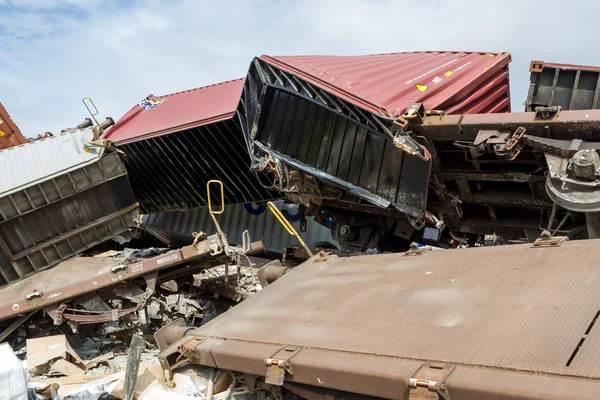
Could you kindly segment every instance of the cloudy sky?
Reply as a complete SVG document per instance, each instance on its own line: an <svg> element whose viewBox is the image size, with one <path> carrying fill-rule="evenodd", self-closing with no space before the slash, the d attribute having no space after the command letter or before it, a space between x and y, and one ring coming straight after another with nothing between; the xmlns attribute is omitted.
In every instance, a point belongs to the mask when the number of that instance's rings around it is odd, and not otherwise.
<svg viewBox="0 0 600 400"><path fill-rule="evenodd" d="M100 110L101 117L110 116L117 119L148 93L160 95L244 76L252 57L262 54L281 55L310 54L358 54L426 50L459 50L512 53L511 88L513 110L521 112L527 91L530 60L593 65L600 65L600 54L597 50L597 30L600 23L600 2L592 0L547 0L542 2L530 0L293 0L163 0L126 1L110 0L0 0L0 13L3 23L0 27L0 100L27 137L49 130L55 132L78 123L87 115L80 98L91 95Z"/></svg>

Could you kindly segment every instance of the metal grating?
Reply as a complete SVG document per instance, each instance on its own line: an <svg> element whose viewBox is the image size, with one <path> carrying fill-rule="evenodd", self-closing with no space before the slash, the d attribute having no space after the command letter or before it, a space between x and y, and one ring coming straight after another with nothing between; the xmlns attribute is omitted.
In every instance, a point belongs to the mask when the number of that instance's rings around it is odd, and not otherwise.
<svg viewBox="0 0 600 400"><path fill-rule="evenodd" d="M597 324L590 328L600 309L600 292L595 289L600 281L600 271L597 267L599 239L564 242L559 247L535 248L530 245L495 246L455 250L431 251L418 256L391 254L342 258L333 257L304 263L249 299L194 331L192 335L275 345L409 359L429 360L534 372L600 378L597 356L599 346ZM585 334L590 334L573 359L573 354ZM250 353L239 353L247 361ZM330 368L343 368L339 363Z"/></svg>
<svg viewBox="0 0 600 400"><path fill-rule="evenodd" d="M224 183L226 204L231 204L274 199L278 195L263 187L249 170L250 158L239 127L232 119L169 134L123 144L118 148L126 154L125 161L134 193L144 212L149 213L195 209L207 206L206 185L208 180L217 179Z"/></svg>

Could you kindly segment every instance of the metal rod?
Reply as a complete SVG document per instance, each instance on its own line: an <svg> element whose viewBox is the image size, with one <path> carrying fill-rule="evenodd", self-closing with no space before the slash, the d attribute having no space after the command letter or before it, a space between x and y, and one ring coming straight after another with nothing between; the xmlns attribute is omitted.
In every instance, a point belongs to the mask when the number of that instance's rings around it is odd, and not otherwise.
<svg viewBox="0 0 600 400"><path fill-rule="evenodd" d="M29 313L20 317L11 324L10 326L0 333L0 342L1 342L9 336L14 330L18 328L25 322L33 315L33 311Z"/></svg>
<svg viewBox="0 0 600 400"><path fill-rule="evenodd" d="M551 213L546 230L550 231L552 227L555 217L556 219L557 207L557 203L553 203L553 205Z"/></svg>
<svg viewBox="0 0 600 400"><path fill-rule="evenodd" d="M226 391L219 395L219 397L225 400L229 399L230 396L233 391L234 390L237 383L238 377L232 375L232 379L233 378L231 383L227 389Z"/></svg>
<svg viewBox="0 0 600 400"><path fill-rule="evenodd" d="M567 212L559 224L556 228L552 233L552 236L556 235L562 227L566 222L569 217L570 217L570 213L568 212Z"/></svg>
<svg viewBox="0 0 600 400"><path fill-rule="evenodd" d="M270 210L274 215L278 221L282 224L286 231L291 235L295 236L299 242L311 258L314 255L302 239L295 229L276 206L273 202L268 202L267 205Z"/></svg>
<svg viewBox="0 0 600 400"><path fill-rule="evenodd" d="M539 136L545 136L547 126L552 130L552 139L572 140L573 137L578 137L584 140L597 140L600 123L600 110L564 110L545 119L537 116L535 112L502 113L490 114L476 114L433 116L425 116L422 123L415 121L410 124L412 131L430 140L451 141L459 140L466 141L473 141L480 130L488 130L499 129L503 131L512 131L520 127L525 127L528 135Z"/></svg>
<svg viewBox="0 0 600 400"><path fill-rule="evenodd" d="M586 218L586 222L588 234L589 239L600 238L600 212L590 212L585 214Z"/></svg>

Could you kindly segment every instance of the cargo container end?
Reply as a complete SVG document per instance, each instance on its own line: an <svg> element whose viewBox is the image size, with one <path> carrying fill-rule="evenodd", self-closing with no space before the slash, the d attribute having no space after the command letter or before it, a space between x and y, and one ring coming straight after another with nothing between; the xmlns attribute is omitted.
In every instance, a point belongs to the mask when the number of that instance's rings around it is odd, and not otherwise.
<svg viewBox="0 0 600 400"><path fill-rule="evenodd" d="M145 214L196 209L207 206L205 191L207 180L218 179L224 183L226 204L233 204L268 200L278 197L277 193L265 189L249 170L250 159L238 121L233 118L244 83L243 78L164 96L148 96L153 105L145 109L139 105L135 106L104 134L103 138L113 141L125 154L124 160L136 198Z"/></svg>

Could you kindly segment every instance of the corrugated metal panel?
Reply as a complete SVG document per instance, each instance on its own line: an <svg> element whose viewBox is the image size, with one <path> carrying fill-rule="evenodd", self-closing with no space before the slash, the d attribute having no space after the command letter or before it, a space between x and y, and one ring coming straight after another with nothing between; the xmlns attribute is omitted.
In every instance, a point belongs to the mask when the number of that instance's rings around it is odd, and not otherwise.
<svg viewBox="0 0 600 400"><path fill-rule="evenodd" d="M91 145L89 141L93 140L93 133L91 128L63 133L44 139L37 140L26 144L0 151L0 171L11 171L3 175L0 184L0 196L4 196L27 187L33 186L58 174L63 174L96 162L104 154L104 147Z"/></svg>
<svg viewBox="0 0 600 400"><path fill-rule="evenodd" d="M224 182L227 204L269 200L280 196L264 187L259 178L266 180L263 174L258 175L249 171L250 157L238 122L232 118L238 104L244 80L240 79L155 98L166 100L153 109L146 111L136 105L105 133L104 138L113 141L127 155L124 159L129 172L131 185L144 213L157 213L192 209L206 206L206 182L215 178Z"/></svg>
<svg viewBox="0 0 600 400"><path fill-rule="evenodd" d="M0 149L4 149L23 144L28 142L23 136L21 132L8 113L8 112L3 106L0 102Z"/></svg>
<svg viewBox="0 0 600 400"><path fill-rule="evenodd" d="M225 213L216 217L221 227L228 236L228 241L233 244L241 243L243 230L248 229L252 240L258 240L263 238L268 251L281 252L286 245L298 245L296 239L288 234L268 210L254 208L249 205L237 204L226 208ZM154 214L144 216L144 224L168 231L187 234L192 238L191 233L203 231L208 234L212 234L216 232L213 221L206 208L182 212ZM332 244L339 248L338 243L332 239L329 229L316 223L311 217L307 219L307 232L300 232L300 222L293 222L296 218L289 218L294 228L298 231L305 242L309 245L325 242ZM284 205L281 200L274 203L283 211L287 211L288 215L296 215L298 206L288 204ZM250 213L246 208L254 211Z"/></svg>
<svg viewBox="0 0 600 400"><path fill-rule="evenodd" d="M105 151L102 157L93 159L94 162L79 164L77 169L70 167L63 171L51 170L52 174L44 178L40 178L32 185L21 185L18 190L5 191L0 197L0 281L0 286L13 282L54 265L108 239L127 231L131 227L135 226L135 220L138 214L138 207L129 184L125 167L117 153ZM73 147L76 143L72 136L67 136L66 146ZM38 149L37 142L22 146L21 152L28 148ZM0 151L0 159L7 154L13 154L11 150Z"/></svg>
<svg viewBox="0 0 600 400"><path fill-rule="evenodd" d="M399 211L418 218L423 214L427 196L430 161L406 154L392 144L393 119L368 112L346 100L329 94L322 88L285 71L274 67L261 59L255 59L250 68L238 113L253 159L253 168L277 177L278 190L301 198L302 203L311 197L331 199L354 203L366 201L382 208L392 206Z"/></svg>
<svg viewBox="0 0 600 400"><path fill-rule="evenodd" d="M166 100L154 109L146 111L136 105L128 112L111 128L107 130L103 137L112 141L117 144L122 144L141 139L179 131L228 119L232 117L238 104L244 82L243 78L162 96L148 95L154 100Z"/></svg>
<svg viewBox="0 0 600 400"><path fill-rule="evenodd" d="M532 61L530 69L531 73L529 89L526 104L526 111L535 111L535 107L561 106L563 110L575 110L596 109L600 107L599 101L600 95L600 67L545 63L541 61Z"/></svg>
<svg viewBox="0 0 600 400"><path fill-rule="evenodd" d="M263 113L264 123L260 123L256 140L268 146L270 150L289 157L300 162L295 167L310 175L312 173L310 168L369 192L380 199L380 203L388 202L399 210L418 217L425 206L425 196L413 196L416 188L425 193L429 177L429 162L407 155L395 147L391 138L380 134L367 126L356 122L346 116L329 111L315 103L293 94L277 89L267 91L263 104L270 104Z"/></svg>
<svg viewBox="0 0 600 400"><path fill-rule="evenodd" d="M254 173L249 171L250 159L240 128L233 119L224 121L124 144L118 147L127 155L124 159L129 174L132 187L137 199L145 213L186 210L207 206L206 183L212 179L221 180L224 184L226 204L232 204L273 199L279 195L264 188Z"/></svg>
<svg viewBox="0 0 600 400"><path fill-rule="evenodd" d="M413 103L423 103L426 109L442 110L448 113L482 113L510 111L508 73L509 53L418 52L355 56L303 56L281 57L262 56L253 60L247 76L238 113L253 159L253 168L277 177L278 190L295 196L302 201L312 197L362 203L366 201L382 208L389 207L413 217L421 217L425 210L431 161L424 157L410 155L395 147L392 140L398 133L393 121Z"/></svg>
<svg viewBox="0 0 600 400"><path fill-rule="evenodd" d="M444 52L411 52L354 56L260 56L268 63L293 74L337 96L373 113L391 117L401 115L411 103L423 103L427 110L443 110L447 113L477 113L506 112L510 111L508 64L511 59L510 53Z"/></svg>

